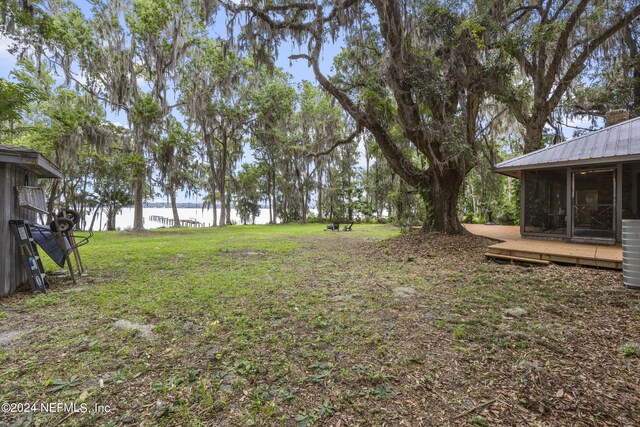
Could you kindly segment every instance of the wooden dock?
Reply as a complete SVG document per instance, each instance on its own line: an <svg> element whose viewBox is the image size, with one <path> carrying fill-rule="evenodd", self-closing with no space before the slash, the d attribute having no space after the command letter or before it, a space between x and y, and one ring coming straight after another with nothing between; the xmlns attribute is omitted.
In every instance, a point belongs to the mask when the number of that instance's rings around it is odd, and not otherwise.
<svg viewBox="0 0 640 427"><path fill-rule="evenodd" d="M182 227L195 228L203 227L206 225L194 219L187 219L185 220L180 220L178 226ZM158 222L164 225L170 226L174 226L174 219L172 218L165 217L153 215L149 216L149 220L154 222Z"/></svg>
<svg viewBox="0 0 640 427"><path fill-rule="evenodd" d="M471 233L501 241L502 242L488 246L486 256L501 259L537 263L544 263L553 262L577 265L618 269L622 269L622 246L569 243L569 242L524 238L520 236L519 227L515 226L482 225L474 224L465 224L465 228Z"/></svg>

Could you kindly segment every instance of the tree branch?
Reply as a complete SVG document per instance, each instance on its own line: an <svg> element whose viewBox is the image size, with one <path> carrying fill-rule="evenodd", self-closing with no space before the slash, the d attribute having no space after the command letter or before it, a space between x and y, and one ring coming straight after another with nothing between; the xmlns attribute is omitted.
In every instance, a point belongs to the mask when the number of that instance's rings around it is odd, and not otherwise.
<svg viewBox="0 0 640 427"><path fill-rule="evenodd" d="M581 0L568 18L555 46L555 50L552 61L544 77L544 85L551 85L555 77L558 73L562 60L565 56L567 49L569 38L574 29L577 24L579 19L585 11L590 1L591 0ZM544 66L546 64L540 64Z"/></svg>
<svg viewBox="0 0 640 427"><path fill-rule="evenodd" d="M358 125L357 129L345 138L337 141L332 144L328 149L322 151L309 153L304 156L308 158L311 157L317 157L329 154L335 149L339 146L348 144L352 142L357 136L361 134L362 128Z"/></svg>
<svg viewBox="0 0 640 427"><path fill-rule="evenodd" d="M310 62L312 60L310 56L306 54L296 54L294 55L290 55L288 58L288 59L293 60L302 59L306 59Z"/></svg>
<svg viewBox="0 0 640 427"><path fill-rule="evenodd" d="M592 40L571 65L565 74L558 83L551 97L548 101L551 110L555 108L569 85L578 74L583 70L585 62L591 54L614 34L631 23L636 17L640 16L640 5L638 5L597 37Z"/></svg>
<svg viewBox="0 0 640 427"><path fill-rule="evenodd" d="M383 0L377 0L375 4L380 23L381 32L391 56L388 68L388 79L398 110L398 117L403 129L406 138L414 143L418 150L429 157L429 149L427 141L427 136L422 125L420 110L413 98L411 88L407 86L402 70L411 59L407 57L409 49L405 49L404 28L400 8L397 1ZM429 159L433 161L442 160L438 157ZM436 148L436 152L440 151Z"/></svg>
<svg viewBox="0 0 640 427"><path fill-rule="evenodd" d="M65 76L77 84L86 92L97 99L104 102L109 104L113 107L124 111L128 113L130 111L129 107L123 104L114 101L101 95L97 92L90 88L82 82L71 72L67 73L65 71ZM56 65L64 69L63 65L51 58L43 52L43 54L51 63Z"/></svg>
<svg viewBox="0 0 640 427"><path fill-rule="evenodd" d="M274 20L268 13L275 10L267 8L261 10L256 6L243 4L239 6L226 4L233 13L248 12L260 19L272 30L284 30L305 32L308 37L308 54L291 55L290 59L307 59L320 86L336 99L343 108L355 121L358 127L365 128L372 133L392 170L412 186L421 188L429 185L432 172L419 169L405 154L381 122L376 120L375 116L362 110L346 93L341 90L320 71L319 60L325 29L325 24L337 18L339 13L357 4L359 0L344 0L339 3L325 16L321 7L315 9L315 18L305 23ZM289 9L285 8L276 11L281 13Z"/></svg>

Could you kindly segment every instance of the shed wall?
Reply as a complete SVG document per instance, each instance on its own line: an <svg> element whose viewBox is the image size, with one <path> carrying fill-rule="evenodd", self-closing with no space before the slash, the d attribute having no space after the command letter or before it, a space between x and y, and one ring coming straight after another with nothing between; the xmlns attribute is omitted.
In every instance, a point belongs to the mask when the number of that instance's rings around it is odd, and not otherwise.
<svg viewBox="0 0 640 427"><path fill-rule="evenodd" d="M14 219L20 219L35 222L37 216L35 212L28 209L19 207L15 187L23 185L37 186L37 175L14 164L0 163L0 296L5 296L19 288L26 278L22 269L15 239L11 233L8 221Z"/></svg>

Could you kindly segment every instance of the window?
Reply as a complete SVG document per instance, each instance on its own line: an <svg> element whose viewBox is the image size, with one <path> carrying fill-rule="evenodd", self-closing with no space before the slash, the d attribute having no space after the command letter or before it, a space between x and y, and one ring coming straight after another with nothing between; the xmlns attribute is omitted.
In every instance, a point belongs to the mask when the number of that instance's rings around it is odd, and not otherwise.
<svg viewBox="0 0 640 427"><path fill-rule="evenodd" d="M524 233L539 233L563 235L567 235L567 219L566 198L567 192L566 183L567 179L566 170L558 170L532 171L525 172L525 204Z"/></svg>
<svg viewBox="0 0 640 427"><path fill-rule="evenodd" d="M615 239L616 208L615 203L615 183L616 169L602 169L598 170L573 170L574 200L573 237Z"/></svg>

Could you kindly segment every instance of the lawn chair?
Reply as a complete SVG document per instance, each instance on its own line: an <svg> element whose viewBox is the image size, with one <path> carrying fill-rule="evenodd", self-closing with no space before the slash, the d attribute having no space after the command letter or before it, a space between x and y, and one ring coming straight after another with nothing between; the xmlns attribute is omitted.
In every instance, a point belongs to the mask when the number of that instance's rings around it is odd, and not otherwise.
<svg viewBox="0 0 640 427"><path fill-rule="evenodd" d="M344 226L343 230L341 231L346 232L351 231L352 227L354 223L353 222L349 224Z"/></svg>
<svg viewBox="0 0 640 427"><path fill-rule="evenodd" d="M329 224L325 230L326 231L340 231L340 224L338 223L331 223L333 224Z"/></svg>

